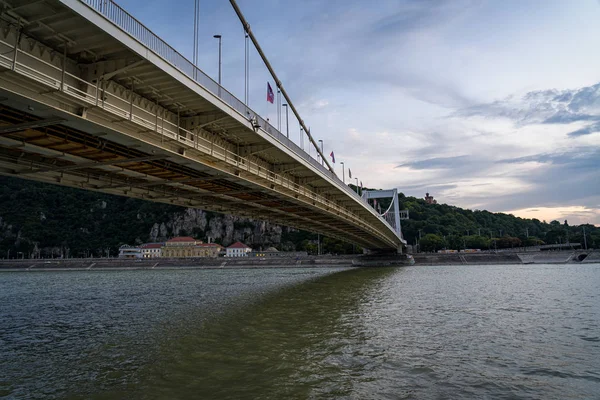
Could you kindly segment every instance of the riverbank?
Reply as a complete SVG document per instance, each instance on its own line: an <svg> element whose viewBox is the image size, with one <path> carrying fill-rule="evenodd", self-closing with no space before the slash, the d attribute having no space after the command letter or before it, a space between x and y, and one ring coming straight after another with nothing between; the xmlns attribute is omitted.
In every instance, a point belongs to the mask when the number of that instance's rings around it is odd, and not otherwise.
<svg viewBox="0 0 600 400"><path fill-rule="evenodd" d="M158 258L150 259L119 259L115 258L85 259L24 260L0 260L0 271L26 271L88 270L141 269L179 269L183 268L206 269L273 268L290 267L309 267L316 268L339 267L347 267L356 266L356 256L346 256L318 258L309 256L297 259L293 258L203 258L169 259Z"/></svg>
<svg viewBox="0 0 600 400"><path fill-rule="evenodd" d="M497 264L537 264L600 263L600 251L582 251L522 252L474 253L458 253L450 254L426 253L414 254L415 265L479 265L486 264L490 265Z"/></svg>
<svg viewBox="0 0 600 400"><path fill-rule="evenodd" d="M0 271L49 271L138 269L142 270L159 269L233 269L256 268L320 268L343 267L388 266L400 266L409 265L405 255L390 256L344 255L342 256L310 256L294 258L220 258L174 259L120 259L110 258L88 259L70 259L34 260L29 259L13 260L0 260ZM600 263L600 252L596 251L587 252L581 251L564 251L566 252L504 253L430 254L424 253L413 255L416 265L449 265L542 264L589 263ZM578 261L582 254L586 255L585 259Z"/></svg>

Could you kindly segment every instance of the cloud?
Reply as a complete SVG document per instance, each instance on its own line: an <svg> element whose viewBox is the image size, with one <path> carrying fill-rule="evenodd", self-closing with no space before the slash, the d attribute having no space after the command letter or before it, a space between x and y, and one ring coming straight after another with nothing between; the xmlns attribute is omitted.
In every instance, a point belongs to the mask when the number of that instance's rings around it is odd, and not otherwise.
<svg viewBox="0 0 600 400"><path fill-rule="evenodd" d="M568 124L576 122L588 123L585 127L569 133L570 138L594 133L600 130L600 114L600 83L596 84L578 89L530 91L520 98L508 97L503 100L480 104L458 110L452 116L465 117L506 118L511 120L518 126L534 124Z"/></svg>
<svg viewBox="0 0 600 400"><path fill-rule="evenodd" d="M568 136L573 137L588 135L593 133L600 132L600 123L595 123L589 125L585 127L569 133Z"/></svg>
<svg viewBox="0 0 600 400"><path fill-rule="evenodd" d="M546 164L550 164L564 168L566 167L577 170L586 169L596 170L599 169L600 163L600 149L595 148L577 147L567 151L537 154L523 157L499 160L498 163L516 163L537 162Z"/></svg>
<svg viewBox="0 0 600 400"><path fill-rule="evenodd" d="M544 220L548 222L555 220L562 221L567 219L570 225L574 225L590 223L590 221L596 225L600 225L600 210L596 208L591 208L580 206L568 206L564 207L551 207L529 208L505 211L505 213L509 213L522 218L535 218L539 220Z"/></svg>
<svg viewBox="0 0 600 400"><path fill-rule="evenodd" d="M471 157L466 155L461 156L432 158L423 160L415 161L398 165L396 168L408 167L408 168L416 170L425 169L444 169L453 168L459 166L463 166L470 161Z"/></svg>
<svg viewBox="0 0 600 400"><path fill-rule="evenodd" d="M514 193L503 195L490 200L488 204L491 208L518 209L537 207L581 206L591 208L598 208L600 196L600 149L592 149L581 147L566 151L540 154L517 158L501 160L498 164L521 165L529 163L538 163L538 168L510 174L512 177L526 184L525 189L516 194Z"/></svg>

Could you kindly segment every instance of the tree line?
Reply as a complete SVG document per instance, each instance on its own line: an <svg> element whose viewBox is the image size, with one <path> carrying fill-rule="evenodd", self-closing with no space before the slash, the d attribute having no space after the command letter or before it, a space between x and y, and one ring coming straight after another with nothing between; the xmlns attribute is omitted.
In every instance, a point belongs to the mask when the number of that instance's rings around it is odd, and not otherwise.
<svg viewBox="0 0 600 400"><path fill-rule="evenodd" d="M74 257L117 255L119 245L148 241L153 224L169 221L186 209L181 207L6 177L0 177L0 258L69 256ZM524 219L507 214L465 209L445 204L428 204L422 199L406 196L400 192L398 198L400 209L409 209L410 219L402 222L402 231L409 245L419 244L422 251L436 251L442 249L461 249L466 248L497 249L544 244L578 243L589 248L600 248L600 228L590 224L575 226L569 225L567 221L540 221L536 219ZM280 242L271 245L283 251L304 250L311 254L343 254L360 253L362 249L349 243L308 232L289 229L283 232ZM381 199L379 205L384 211L389 206L391 199ZM195 229L189 234L203 240L203 232ZM235 229L247 228L248 222L238 224Z"/></svg>

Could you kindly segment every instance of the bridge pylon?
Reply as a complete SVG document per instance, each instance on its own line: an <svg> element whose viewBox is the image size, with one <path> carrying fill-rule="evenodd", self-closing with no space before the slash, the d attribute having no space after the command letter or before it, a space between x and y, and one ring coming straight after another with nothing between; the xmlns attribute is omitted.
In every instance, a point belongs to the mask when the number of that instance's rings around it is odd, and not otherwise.
<svg viewBox="0 0 600 400"><path fill-rule="evenodd" d="M398 235L402 239L403 243L397 248L397 252L401 255L406 243L402 235L401 220L405 220L409 218L409 214L408 210L399 210L398 191L395 187L394 189L384 190L364 190L362 193L362 197L373 206L377 212L390 226ZM379 201L378 203L376 199L391 199L389 205L385 202ZM373 200L373 202L369 202L369 200ZM381 208L385 205L385 209Z"/></svg>

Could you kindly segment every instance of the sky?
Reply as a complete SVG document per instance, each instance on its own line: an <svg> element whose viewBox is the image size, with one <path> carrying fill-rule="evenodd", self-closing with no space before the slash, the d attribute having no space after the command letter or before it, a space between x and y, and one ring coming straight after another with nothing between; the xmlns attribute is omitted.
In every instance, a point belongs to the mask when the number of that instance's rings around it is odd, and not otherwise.
<svg viewBox="0 0 600 400"><path fill-rule="evenodd" d="M530 0L526 1L442 0L302 0L238 0L239 6L295 106L315 138L323 140L325 155L334 150L338 176L342 174L340 160L368 188L397 188L405 194L422 198L427 191L440 202L473 209L510 213L522 217L600 225L600 23L600 0ZM218 73L218 44L213 34L222 34L222 85L239 98L244 99L244 34L240 23L228 0L200 0L199 67L216 80ZM191 60L193 56L193 0L116 0L125 9ZM276 86L254 49L250 55L250 107L277 125L277 106L266 102L266 81ZM290 136L299 144L301 135L297 121L290 115Z"/></svg>

